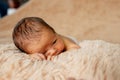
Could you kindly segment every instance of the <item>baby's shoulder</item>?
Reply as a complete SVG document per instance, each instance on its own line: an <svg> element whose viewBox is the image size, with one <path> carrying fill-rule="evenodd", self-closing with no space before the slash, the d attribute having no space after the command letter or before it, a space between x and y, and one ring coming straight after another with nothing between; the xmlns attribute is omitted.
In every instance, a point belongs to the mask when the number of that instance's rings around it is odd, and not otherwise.
<svg viewBox="0 0 120 80"><path fill-rule="evenodd" d="M62 37L64 42L67 50L69 49L78 48L76 49L80 48L76 41L73 39L69 37L63 36Z"/></svg>
<svg viewBox="0 0 120 80"><path fill-rule="evenodd" d="M72 42L73 43L78 44L78 42L74 37L70 36L60 36L62 37L64 41L68 42Z"/></svg>

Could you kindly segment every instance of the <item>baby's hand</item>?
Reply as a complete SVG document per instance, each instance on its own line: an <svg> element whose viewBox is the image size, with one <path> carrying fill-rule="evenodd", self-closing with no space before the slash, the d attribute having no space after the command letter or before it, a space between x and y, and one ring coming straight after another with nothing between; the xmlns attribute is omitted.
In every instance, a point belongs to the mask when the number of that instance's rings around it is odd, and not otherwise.
<svg viewBox="0 0 120 80"><path fill-rule="evenodd" d="M41 53L32 53L34 54L30 54L31 58L33 59L42 60L46 60L45 56Z"/></svg>
<svg viewBox="0 0 120 80"><path fill-rule="evenodd" d="M47 56L47 60L54 60L52 59L56 56Z"/></svg>

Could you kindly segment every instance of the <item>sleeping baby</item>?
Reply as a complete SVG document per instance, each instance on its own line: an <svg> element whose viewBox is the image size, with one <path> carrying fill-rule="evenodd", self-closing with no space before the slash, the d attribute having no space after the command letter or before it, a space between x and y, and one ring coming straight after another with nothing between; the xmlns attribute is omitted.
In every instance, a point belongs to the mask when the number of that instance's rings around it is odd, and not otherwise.
<svg viewBox="0 0 120 80"><path fill-rule="evenodd" d="M54 58L54 56L55 56L61 53L62 52L73 49L77 49L80 48L78 44L77 44L71 39L67 37L61 35L55 32L55 30L42 19L38 17L27 17L25 18L24 18L18 22L13 31L13 40L16 47L23 52L24 52L30 55L30 56L35 58L44 60L45 59L50 60Z"/></svg>

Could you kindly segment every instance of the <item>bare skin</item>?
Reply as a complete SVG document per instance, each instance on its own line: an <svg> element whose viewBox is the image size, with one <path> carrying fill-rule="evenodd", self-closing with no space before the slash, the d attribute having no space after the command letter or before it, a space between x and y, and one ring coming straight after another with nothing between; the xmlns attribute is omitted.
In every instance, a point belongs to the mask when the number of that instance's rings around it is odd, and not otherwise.
<svg viewBox="0 0 120 80"><path fill-rule="evenodd" d="M40 40L39 38L36 40L32 40L32 39L28 41L27 40L28 44L25 48L26 52L30 54L31 56L31 57L44 60L44 59L51 60L55 56L61 53L62 52L73 49L77 49L80 48L79 45L78 45L72 40L66 37L60 35L56 33L54 33L50 31L45 30L43 33L45 33L41 36Z"/></svg>

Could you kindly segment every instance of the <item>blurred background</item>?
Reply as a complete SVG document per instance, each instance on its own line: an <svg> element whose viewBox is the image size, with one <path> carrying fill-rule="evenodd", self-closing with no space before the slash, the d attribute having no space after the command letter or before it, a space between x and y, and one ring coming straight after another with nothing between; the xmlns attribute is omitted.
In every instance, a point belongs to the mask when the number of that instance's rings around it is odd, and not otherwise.
<svg viewBox="0 0 120 80"><path fill-rule="evenodd" d="M40 17L44 19L50 26L54 28L56 32L62 35L69 36L71 36L75 38L79 41L88 40L102 40L115 43L120 43L120 0L0 0L0 17L1 15L0 22L0 43L12 42L12 32L15 26L19 20L25 17L29 17L33 16L36 17Z"/></svg>
<svg viewBox="0 0 120 80"><path fill-rule="evenodd" d="M28 1L29 0L0 0L0 18L4 17L4 16L13 14L18 8Z"/></svg>

